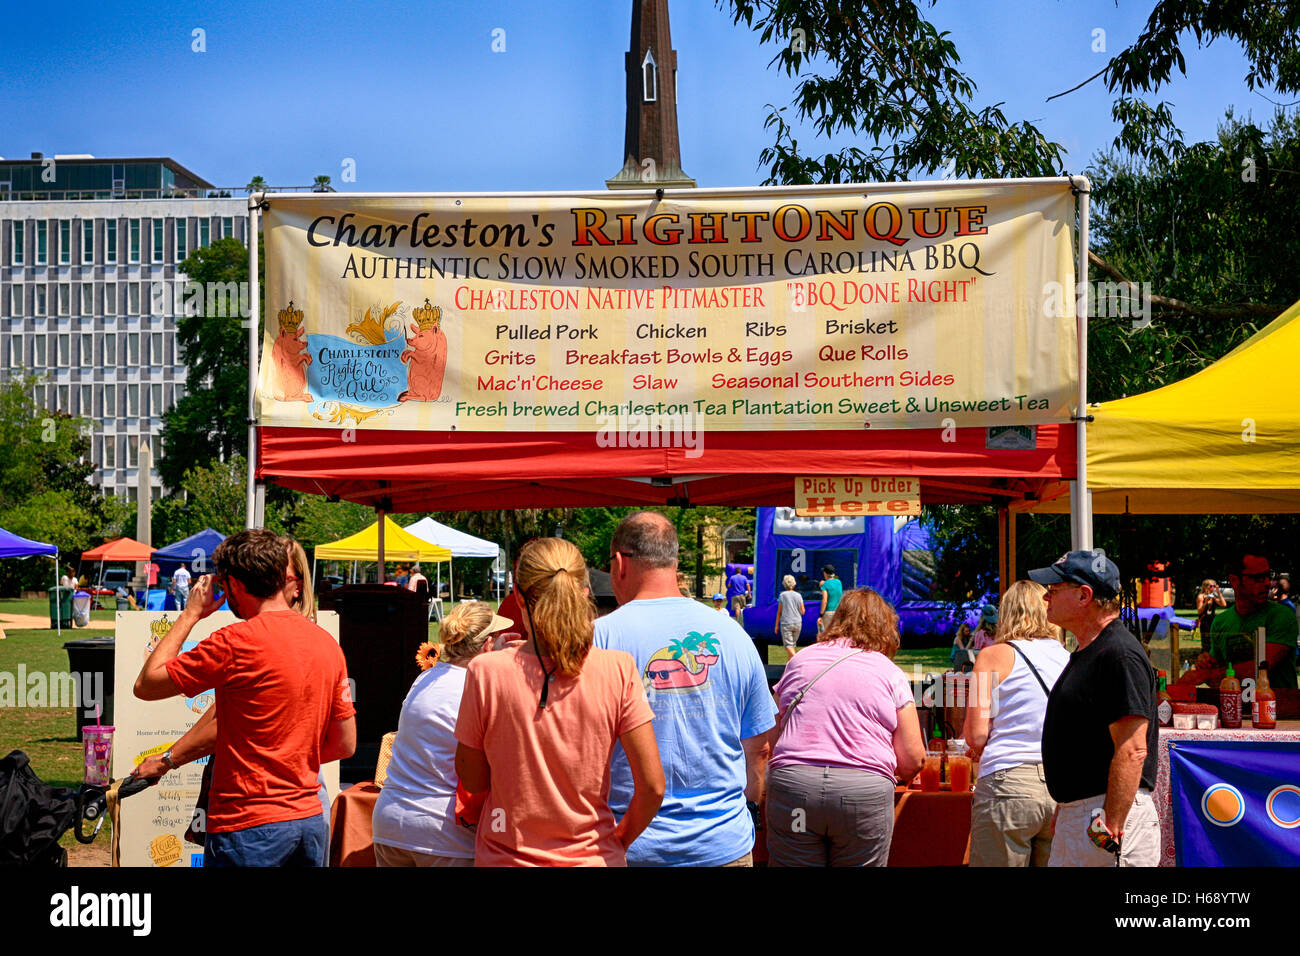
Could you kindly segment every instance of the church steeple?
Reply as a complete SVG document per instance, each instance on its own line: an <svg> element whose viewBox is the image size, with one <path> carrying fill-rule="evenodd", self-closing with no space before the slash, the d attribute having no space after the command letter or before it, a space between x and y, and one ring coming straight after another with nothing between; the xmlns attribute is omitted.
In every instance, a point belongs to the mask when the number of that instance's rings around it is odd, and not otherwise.
<svg viewBox="0 0 1300 956"><path fill-rule="evenodd" d="M625 56L627 84L627 107L624 150L625 164L618 174L606 182L607 188L693 187L697 184L681 168L677 115L676 53L671 46L667 0L633 0L630 50Z"/></svg>

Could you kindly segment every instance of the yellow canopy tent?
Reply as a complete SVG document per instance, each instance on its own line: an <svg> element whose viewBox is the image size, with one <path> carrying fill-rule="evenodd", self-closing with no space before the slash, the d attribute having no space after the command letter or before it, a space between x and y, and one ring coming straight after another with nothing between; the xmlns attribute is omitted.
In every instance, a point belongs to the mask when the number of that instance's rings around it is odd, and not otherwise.
<svg viewBox="0 0 1300 956"><path fill-rule="evenodd" d="M439 563L452 560L451 550L419 538L402 528L385 515L382 519L384 523L383 561L410 560ZM365 529L344 539L316 547L315 558L319 560L379 561L379 521Z"/></svg>
<svg viewBox="0 0 1300 956"><path fill-rule="evenodd" d="M1087 477L1094 513L1170 514L1215 513L1300 513L1300 306L1299 301L1232 352L1192 376L1159 389L1090 407L1095 420L1087 425ZM1069 512L1068 486L1060 482L1045 489L1040 501L1013 502L1012 511Z"/></svg>

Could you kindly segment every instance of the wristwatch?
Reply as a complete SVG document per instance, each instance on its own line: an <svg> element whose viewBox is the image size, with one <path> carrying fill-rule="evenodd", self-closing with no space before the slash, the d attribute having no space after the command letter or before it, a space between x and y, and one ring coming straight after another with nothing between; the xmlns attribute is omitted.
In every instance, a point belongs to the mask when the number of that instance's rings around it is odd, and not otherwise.
<svg viewBox="0 0 1300 956"><path fill-rule="evenodd" d="M160 755L160 760L166 764L169 770L173 770L177 769L177 765L173 762L172 755L172 750L169 749Z"/></svg>

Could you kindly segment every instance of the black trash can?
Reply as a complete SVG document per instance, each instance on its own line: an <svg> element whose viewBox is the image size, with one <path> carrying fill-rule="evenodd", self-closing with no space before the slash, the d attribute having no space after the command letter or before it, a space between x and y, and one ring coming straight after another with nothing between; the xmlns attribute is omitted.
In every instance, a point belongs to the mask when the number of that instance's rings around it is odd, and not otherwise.
<svg viewBox="0 0 1300 956"><path fill-rule="evenodd" d="M72 628L72 601L74 589L60 586L50 588L48 594L49 600L50 628L55 629L59 627Z"/></svg>
<svg viewBox="0 0 1300 956"><path fill-rule="evenodd" d="M81 696L74 709L77 739L81 739L83 726L96 724L94 700L98 697L102 702L100 724L113 724L114 661L115 651L115 639L112 635L68 641L62 645L68 654L70 672L78 675L76 685Z"/></svg>

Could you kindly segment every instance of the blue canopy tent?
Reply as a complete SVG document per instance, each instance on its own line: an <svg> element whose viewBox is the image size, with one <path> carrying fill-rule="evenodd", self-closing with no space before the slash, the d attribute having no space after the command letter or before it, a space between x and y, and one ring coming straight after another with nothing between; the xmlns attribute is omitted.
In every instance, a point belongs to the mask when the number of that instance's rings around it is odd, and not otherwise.
<svg viewBox="0 0 1300 956"><path fill-rule="evenodd" d="M210 572L214 569L213 554L216 548L227 536L211 528L206 529L155 551L150 559L159 565L160 577L170 578L182 563L190 570L196 577ZM152 593L146 596L149 610L175 609L174 598L165 590L155 597Z"/></svg>
<svg viewBox="0 0 1300 956"><path fill-rule="evenodd" d="M0 528L0 559L7 558L47 555L54 557L54 578L56 587L58 582L58 549L56 545L27 539ZM61 634L61 615L55 615L57 631Z"/></svg>
<svg viewBox="0 0 1300 956"><path fill-rule="evenodd" d="M213 565L212 556L216 548L227 536L210 528L206 529L155 551L152 556L152 560L159 564L160 572L169 576L173 573L181 563L185 563L190 571L199 574L209 573Z"/></svg>

